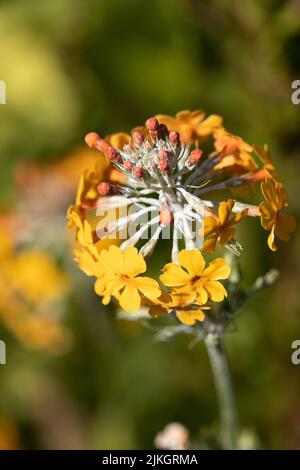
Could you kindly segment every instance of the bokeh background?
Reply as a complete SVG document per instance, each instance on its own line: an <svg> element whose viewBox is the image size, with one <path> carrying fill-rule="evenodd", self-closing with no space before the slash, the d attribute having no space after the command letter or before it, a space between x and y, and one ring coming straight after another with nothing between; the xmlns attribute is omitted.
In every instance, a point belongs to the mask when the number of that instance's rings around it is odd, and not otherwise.
<svg viewBox="0 0 300 470"><path fill-rule="evenodd" d="M291 82L300 78L300 2L296 0L155 0L148 2L132 0L2 0L0 4L0 78L7 84L7 105L0 105L0 190L1 202L0 237L0 337L7 344L7 365L0 365L0 449L116 448L127 449L152 448L155 435L170 421L180 421L190 430L193 441L207 436L218 422L216 399L206 353L202 344L189 349L190 337L179 337L168 343L153 343L153 332L136 323L117 320L112 308L104 308L93 292L91 281L73 264L70 238L65 229L65 211L74 197L80 172L92 163L93 157L82 145L84 134L95 129L103 135L131 128L155 113L173 114L179 110L200 108L223 116L227 128L251 143L269 144L281 178L289 192L292 212L299 215L300 106L291 104ZM291 343L300 336L299 260L300 256L299 231L273 255L266 246L267 232L250 222L240 233L245 250L242 260L246 286L272 267L279 268L281 276L277 284L244 306L240 317L227 336L227 341L245 444L269 449L300 448L300 367L291 364Z"/></svg>

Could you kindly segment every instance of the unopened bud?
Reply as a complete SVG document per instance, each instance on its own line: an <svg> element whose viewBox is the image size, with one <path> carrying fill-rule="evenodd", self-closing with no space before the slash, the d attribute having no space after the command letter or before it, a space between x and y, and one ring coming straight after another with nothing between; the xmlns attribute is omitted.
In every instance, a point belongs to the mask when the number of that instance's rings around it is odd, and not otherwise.
<svg viewBox="0 0 300 470"><path fill-rule="evenodd" d="M136 166L134 169L134 174L137 179L141 179L143 176L143 168L140 166Z"/></svg>
<svg viewBox="0 0 300 470"><path fill-rule="evenodd" d="M97 190L100 196L115 195L120 194L120 190L119 187L113 184L106 182L102 182L97 186Z"/></svg>
<svg viewBox="0 0 300 470"><path fill-rule="evenodd" d="M93 132L90 133L85 136L85 141L89 147L94 148L96 148L104 154L109 160L116 161L120 161L120 156L117 150L110 144L106 141L100 138L100 137L97 133Z"/></svg>
<svg viewBox="0 0 300 470"><path fill-rule="evenodd" d="M133 166L131 162L129 161L125 161L124 163L124 167L126 171L130 172L132 170Z"/></svg>
<svg viewBox="0 0 300 470"><path fill-rule="evenodd" d="M196 165L199 161L201 158L203 154L203 151L199 149L194 149L190 154L188 159L188 163L191 165Z"/></svg>
<svg viewBox="0 0 300 470"><path fill-rule="evenodd" d="M154 117L150 117L146 122L146 126L149 130L150 131L158 131L159 127L159 123L157 119Z"/></svg>
<svg viewBox="0 0 300 470"><path fill-rule="evenodd" d="M166 207L162 207L160 213L160 223L163 225L170 225L173 221L173 216L170 210Z"/></svg>
<svg viewBox="0 0 300 470"><path fill-rule="evenodd" d="M159 151L159 166L161 171L163 172L167 172L169 169L169 161L168 156L169 158L169 153L167 150L163 149Z"/></svg>
<svg viewBox="0 0 300 470"><path fill-rule="evenodd" d="M138 145L142 145L142 144L144 140L144 138L141 132L137 131L136 130L133 134L133 139L134 143Z"/></svg>
<svg viewBox="0 0 300 470"><path fill-rule="evenodd" d="M169 135L169 139L172 144L177 145L180 141L180 137L178 132L176 131L170 131Z"/></svg>
<svg viewBox="0 0 300 470"><path fill-rule="evenodd" d="M92 148L96 148L97 144L98 141L101 140L100 135L95 132L89 132L85 137L85 141L88 146L88 147Z"/></svg>

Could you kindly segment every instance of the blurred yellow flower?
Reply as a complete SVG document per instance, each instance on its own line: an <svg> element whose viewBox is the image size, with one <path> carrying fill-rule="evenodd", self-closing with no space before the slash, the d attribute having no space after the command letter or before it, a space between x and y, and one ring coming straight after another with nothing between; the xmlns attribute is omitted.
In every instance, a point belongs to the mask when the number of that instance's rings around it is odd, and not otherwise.
<svg viewBox="0 0 300 470"><path fill-rule="evenodd" d="M95 292L103 297L103 304L109 303L111 296L115 296L118 300L121 307L128 312L137 312L141 305L141 294L151 299L156 298L160 295L161 291L156 281L148 277L137 276L146 271L146 264L143 257L134 246L122 251L119 247L112 245L106 250L102 250L100 254L99 263L104 274L98 278L95 284Z"/></svg>
<svg viewBox="0 0 300 470"><path fill-rule="evenodd" d="M48 255L44 252L38 251L25 250L6 263L6 274L11 282L10 287L17 292L20 292L28 301L33 302L55 300L65 295L69 287L69 282L65 274L58 270L50 260Z"/></svg>
<svg viewBox="0 0 300 470"><path fill-rule="evenodd" d="M221 202L218 208L218 217L214 216L209 216L205 218L204 223L204 236L210 236L204 243L202 250L208 253L212 253L215 251L217 242L223 247L234 237L235 233L235 229L234 225L240 222L248 213L248 209L245 209L240 212L235 214L232 217L231 215L235 202L234 200L230 199L227 201Z"/></svg>
<svg viewBox="0 0 300 470"><path fill-rule="evenodd" d="M60 322L53 310L57 302L61 301L67 294L69 287L69 279L55 264L46 252L35 250L24 250L15 253L12 242L8 244L9 234L1 227L0 234L0 318L8 329L12 331L19 340L27 347L35 349L44 349L56 353L61 353L70 347L70 333Z"/></svg>
<svg viewBox="0 0 300 470"><path fill-rule="evenodd" d="M282 214L281 210L288 206L288 196L282 184L271 179L268 179L260 185L265 201L261 203L259 207L260 211L262 227L266 230L271 230L268 239L268 246L272 251L276 251L277 247L275 241L275 237L276 237L283 241L287 241L290 237L290 233L294 232L296 225L295 218L288 214Z"/></svg>
<svg viewBox="0 0 300 470"><path fill-rule="evenodd" d="M211 135L215 129L219 128L222 124L222 118L217 115L212 115L205 118L205 113L201 110L189 111L191 110L184 110L177 113L174 117L160 114L156 116L159 122L166 125L169 130L179 132L182 141L191 142L199 141Z"/></svg>
<svg viewBox="0 0 300 470"><path fill-rule="evenodd" d="M183 250L179 252L178 259L179 265L172 263L166 264L160 277L161 282L165 285L172 288L173 293L193 294L193 299L195 299L200 306L206 304L209 298L214 301L222 301L227 296L227 292L219 280L228 278L230 274L230 268L224 259L220 258L214 259L205 269L205 261L203 256L199 250L194 249L192 250Z"/></svg>

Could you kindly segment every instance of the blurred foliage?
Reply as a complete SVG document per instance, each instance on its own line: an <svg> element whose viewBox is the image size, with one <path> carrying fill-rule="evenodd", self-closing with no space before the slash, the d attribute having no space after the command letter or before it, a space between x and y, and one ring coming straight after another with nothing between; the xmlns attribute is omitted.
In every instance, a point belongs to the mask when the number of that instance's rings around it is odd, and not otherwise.
<svg viewBox="0 0 300 470"><path fill-rule="evenodd" d="M65 167L57 171L66 177L54 182L55 167L80 144L86 132L97 129L101 134L129 129L155 113L172 114L181 109L201 107L209 113L222 114L227 129L260 146L268 142L281 177L290 194L292 211L297 215L300 210L298 194L300 108L291 103L291 82L300 78L300 6L297 0L156 0L142 3L136 0L2 0L0 4L0 27L3 39L0 43L0 78L7 84L7 104L0 106L1 133L0 150L0 190L2 210L9 219L26 215L27 238L21 237L21 249L41 246L71 281L72 290L63 300L61 321L74 337L72 349L56 357L45 350L34 350L18 340L4 322L0 324L0 337L7 343L7 365L0 367L0 448L152 448L155 435L170 421L179 420L188 427L194 439L206 433L209 426L218 420L215 396L206 355L202 344L188 351L189 338L179 337L166 344L152 342L153 333L136 324L116 320L112 309L103 307L92 291L91 285L73 264L70 247L64 231L65 209L74 196L78 174ZM241 235L245 251L241 261L247 285L273 265L281 271L278 284L245 306L235 328L227 337L242 426L252 431L263 448L300 448L300 373L290 360L292 341L300 337L299 264L299 232L275 256L267 251L265 232L250 220ZM24 190L32 187L32 176L37 165L40 176L30 197ZM13 238L20 238L20 225L6 222ZM20 166L28 170L20 190ZM64 183L71 174L68 186Z"/></svg>

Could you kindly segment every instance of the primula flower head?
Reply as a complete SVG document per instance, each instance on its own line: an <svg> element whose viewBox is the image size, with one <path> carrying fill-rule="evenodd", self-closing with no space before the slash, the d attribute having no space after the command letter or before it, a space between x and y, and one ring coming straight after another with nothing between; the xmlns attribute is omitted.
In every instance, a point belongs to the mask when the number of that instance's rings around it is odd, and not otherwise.
<svg viewBox="0 0 300 470"><path fill-rule="evenodd" d="M149 305L153 316L160 316L174 312L181 322L190 325L203 321L208 302L222 302L227 294L226 289L220 281L229 278L230 268L223 258L214 259L207 266L202 252L213 253L217 245L238 254L242 251L236 239L236 225L242 222L246 216L255 217L261 216L263 227L271 231L268 244L274 250L274 236L285 240L294 228L293 218L280 213L287 206L287 196L281 184L276 181L276 173L266 145L262 150L246 142L240 137L230 133L222 125L222 119L216 115L206 117L202 111L185 111L178 112L175 117L159 114L146 120L145 125L136 127L129 134L119 133L103 138L95 131L86 136L86 143L100 152L107 160L105 171L98 168L85 173L81 179L75 204L69 209L69 224L77 228L77 240L80 246L74 253L79 265L84 272L97 278L95 288L105 304L113 297L118 301L122 309L128 312L136 312L142 306ZM160 237L169 239L170 262L165 265L159 281L166 287L161 288L155 279L140 275L146 273L146 259L152 254ZM258 183L262 183L262 190L266 201L259 206L239 201L239 193L249 188L248 195ZM211 152L206 152L201 146L203 141L211 139ZM115 215L113 220L105 215L114 211ZM95 219L102 221L96 226ZM116 173L112 179L113 169Z"/></svg>

